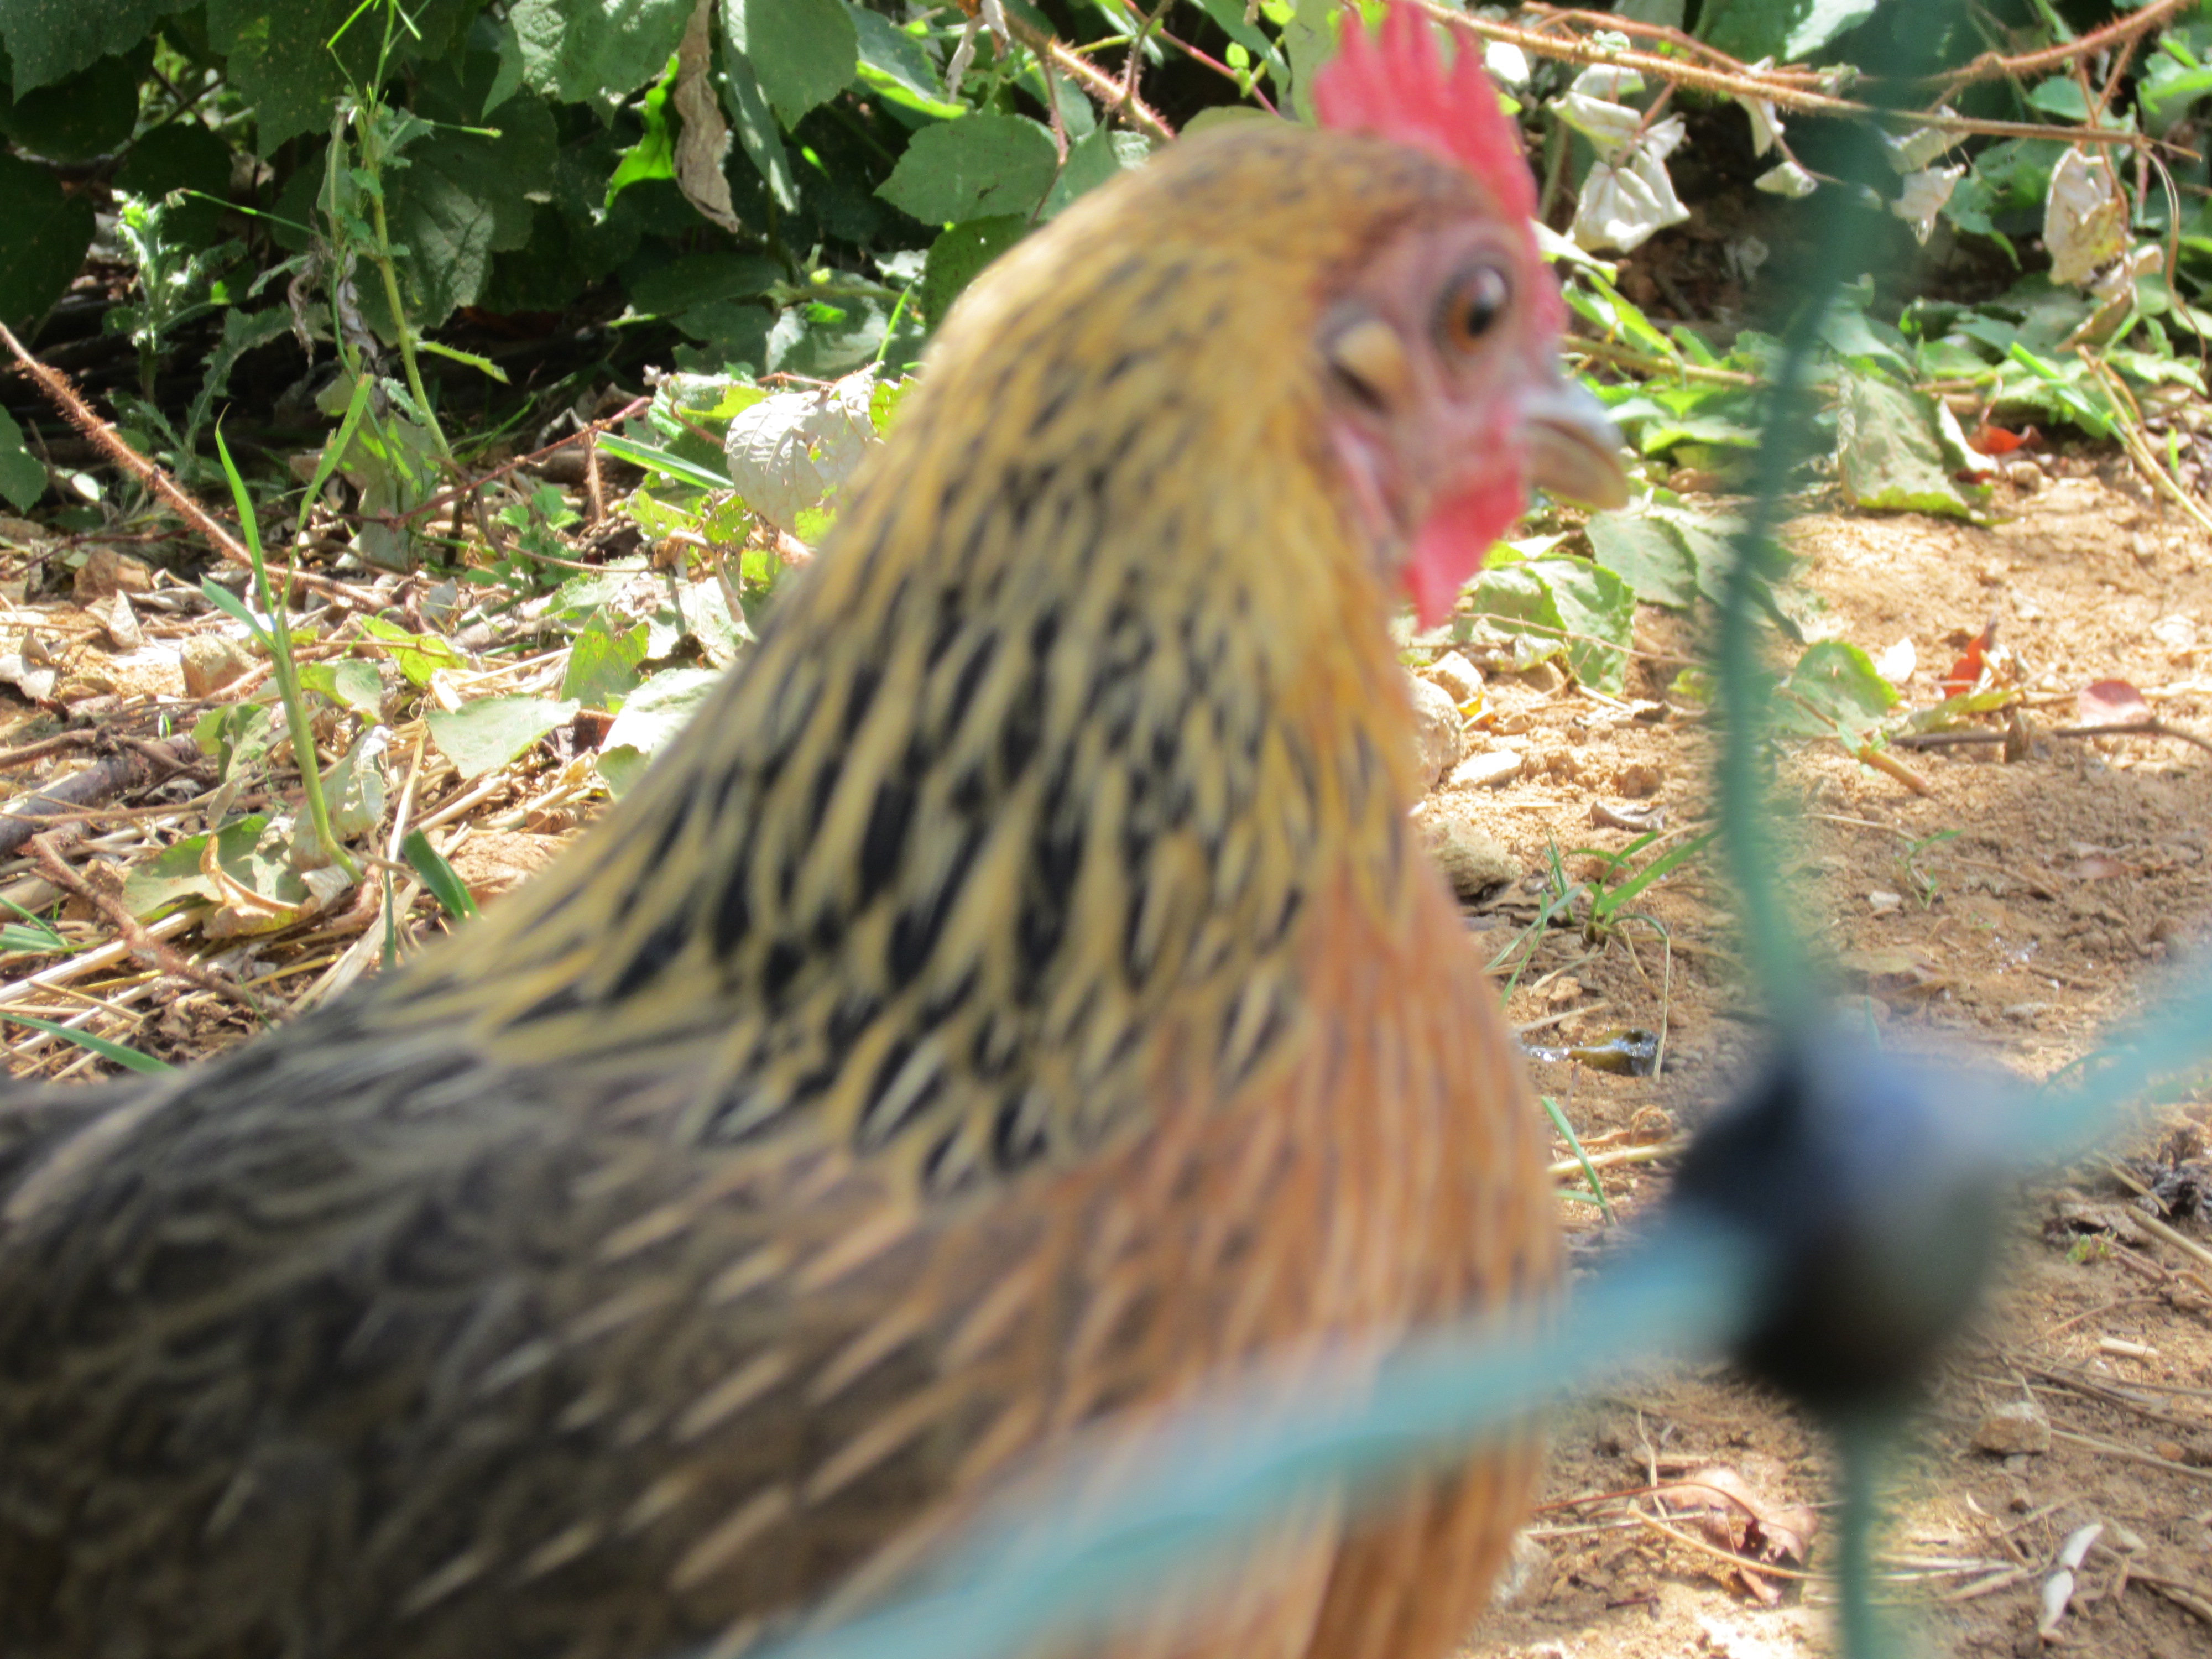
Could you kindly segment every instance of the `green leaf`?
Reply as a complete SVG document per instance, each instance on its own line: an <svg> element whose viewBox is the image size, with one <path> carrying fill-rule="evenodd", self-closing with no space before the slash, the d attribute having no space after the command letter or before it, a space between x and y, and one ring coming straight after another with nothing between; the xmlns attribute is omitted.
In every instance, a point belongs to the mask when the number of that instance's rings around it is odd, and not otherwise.
<svg viewBox="0 0 2212 1659"><path fill-rule="evenodd" d="M196 722L191 734L202 751L218 760L222 781L245 777L263 765L276 735L271 708L264 703L230 704L209 710Z"/></svg>
<svg viewBox="0 0 2212 1659"><path fill-rule="evenodd" d="M1024 118L1000 115L975 115L922 130L915 135L878 194L923 222L942 224L1008 214L1028 216L1042 204L1058 172L1058 155L1050 134L1042 125Z"/></svg>
<svg viewBox="0 0 2212 1659"><path fill-rule="evenodd" d="M877 384L871 393L868 410L870 420L879 437L888 437L896 420L900 408L905 398L918 383L911 376L895 381L883 381Z"/></svg>
<svg viewBox="0 0 2212 1659"><path fill-rule="evenodd" d="M372 721L381 717L383 685L374 664L359 659L342 659L333 661L301 664L298 672L302 688L321 694L337 707L349 709Z"/></svg>
<svg viewBox="0 0 2212 1659"><path fill-rule="evenodd" d="M120 149L130 138L138 114L138 79L150 52L106 56L65 79L10 101L0 94L0 132L21 148L52 161L84 164Z"/></svg>
<svg viewBox="0 0 2212 1659"><path fill-rule="evenodd" d="M0 154L0 321L20 329L36 320L68 289L88 251L95 225L95 211L88 197L65 195L58 180L45 168L19 156Z"/></svg>
<svg viewBox="0 0 2212 1659"><path fill-rule="evenodd" d="M652 678L629 697L607 734L599 758L599 769L615 794L625 793L644 772L647 761L670 742L699 711L726 677L709 670L672 669Z"/></svg>
<svg viewBox="0 0 2212 1659"><path fill-rule="evenodd" d="M1840 641L1826 641L1808 647L1783 684L1775 705L1778 728L1808 737L1836 738L1855 750L1865 743L1899 699L1898 690L1881 677L1863 649Z"/></svg>
<svg viewBox="0 0 2212 1659"><path fill-rule="evenodd" d="M295 908L307 901L309 890L285 860L282 840L272 839L267 851L262 846L270 823L266 816L254 813L214 831L187 837L133 866L124 880L123 901L140 920L152 920L156 913L187 898L221 902L226 896L214 877L202 870L203 859L212 842L216 863L228 879L275 904Z"/></svg>
<svg viewBox="0 0 2212 1659"><path fill-rule="evenodd" d="M560 696L593 708L615 711L640 682L639 666L646 658L649 629L643 622L617 633L612 618L604 608L593 611L585 628L574 638Z"/></svg>
<svg viewBox="0 0 2212 1659"><path fill-rule="evenodd" d="M808 111L834 97L854 79L860 46L854 22L842 0L729 0L724 9L725 26L732 28L732 45L746 56L768 100L787 130L793 129Z"/></svg>
<svg viewBox="0 0 2212 1659"><path fill-rule="evenodd" d="M1635 594L1614 572L1582 560L1560 556L1534 560L1528 567L1549 582L1560 617L1571 635L1566 643L1567 660L1579 683L1609 696L1618 696L1624 690L1627 648L1632 640Z"/></svg>
<svg viewBox="0 0 2212 1659"><path fill-rule="evenodd" d="M1102 128L1071 145L1066 163L1045 200L1042 217L1054 217L1079 198L1125 172L1139 167L1152 155L1152 146L1141 134Z"/></svg>
<svg viewBox="0 0 2212 1659"><path fill-rule="evenodd" d="M856 28L859 80L872 91L915 112L940 119L956 118L964 113L962 105L944 99L939 72L921 43L886 16L848 0L848 12Z"/></svg>
<svg viewBox="0 0 2212 1659"><path fill-rule="evenodd" d="M1472 586L1476 611L1507 633L1559 641L1577 678L1590 688L1616 696L1625 682L1626 648L1632 629L1634 594L1613 572L1583 561L1560 556L1510 562L1500 553L1501 562L1484 571Z"/></svg>
<svg viewBox="0 0 2212 1659"><path fill-rule="evenodd" d="M521 50L524 81L534 89L563 102L585 103L601 108L658 77L679 46L694 0L515 0L507 11Z"/></svg>
<svg viewBox="0 0 2212 1659"><path fill-rule="evenodd" d="M438 668L466 668L469 659L447 640L433 635L418 635L402 627L377 617L363 616L360 620L362 628L370 638L398 647L392 652L392 659L408 680L417 686L427 685Z"/></svg>
<svg viewBox="0 0 2212 1659"><path fill-rule="evenodd" d="M767 294L786 275L780 262L764 254L720 252L689 253L629 278L628 285L632 308L644 314L674 315L711 302L755 298Z"/></svg>
<svg viewBox="0 0 2212 1659"><path fill-rule="evenodd" d="M2032 108L2072 124L2087 124L2090 113L2089 102L2081 85L2069 76L2054 76L2040 82L2028 94L2027 101Z"/></svg>
<svg viewBox="0 0 2212 1659"><path fill-rule="evenodd" d="M724 23L721 56L723 101L740 143L755 165L776 204L788 213L798 205L798 191L791 165L767 96L747 56L732 44L729 18L738 0L724 0Z"/></svg>
<svg viewBox="0 0 2212 1659"><path fill-rule="evenodd" d="M627 186L654 179L667 179L674 178L674 137L669 105L678 70L678 61L672 58L659 81L649 88L635 110L642 129L638 141L620 152L615 169L606 185L605 201L611 204Z"/></svg>
<svg viewBox="0 0 2212 1659"><path fill-rule="evenodd" d="M923 315L933 326L943 319L952 303L986 266L1023 239L1028 229L1028 220L1020 215L1004 215L957 223L940 234L930 247L917 297Z"/></svg>
<svg viewBox="0 0 2212 1659"><path fill-rule="evenodd" d="M21 428L4 409L0 409L0 494L21 512L27 512L43 497L47 483L44 467L26 445Z"/></svg>
<svg viewBox="0 0 2212 1659"><path fill-rule="evenodd" d="M1837 474L1847 500L1861 508L1927 511L1970 519L1976 510L1953 477L1960 461L1948 453L1932 397L1846 369L1841 378L1837 418Z"/></svg>
<svg viewBox="0 0 2212 1659"><path fill-rule="evenodd" d="M451 711L433 708L425 715L433 742L455 765L465 781L501 768L524 752L552 729L574 717L579 706L575 702L523 696L483 698Z"/></svg>
<svg viewBox="0 0 2212 1659"><path fill-rule="evenodd" d="M39 1030L76 1045L129 1070L146 1073L168 1073L178 1069L167 1062L98 1036L50 1021L16 1013L3 1015L9 1021Z"/></svg>
<svg viewBox="0 0 2212 1659"><path fill-rule="evenodd" d="M467 921L479 913L472 896L448 860L431 844L426 833L419 829L410 832L402 842L402 854L422 878L425 887L455 921Z"/></svg>
<svg viewBox="0 0 2212 1659"><path fill-rule="evenodd" d="M379 80L383 46L380 21L344 27L363 9L359 0L207 0L207 39L225 58L228 84L252 115L255 148L265 158L289 137L328 130L334 101L349 88ZM452 53L462 30L482 8L482 0L415 0L406 7L411 27L395 31L392 59L381 67L387 74L420 56L435 63Z"/></svg>
<svg viewBox="0 0 2212 1659"><path fill-rule="evenodd" d="M1786 63L1801 61L1848 29L1865 21L1875 10L1879 0L1707 0L1699 15L1698 35L1711 46L1747 62L1770 56Z"/></svg>
<svg viewBox="0 0 2212 1659"><path fill-rule="evenodd" d="M114 179L115 187L157 203L174 191L201 191L203 196L179 201L168 208L170 229L183 243L206 246L216 241L231 171L231 147L219 136L195 118L181 118L144 133L135 141Z"/></svg>
<svg viewBox="0 0 2212 1659"><path fill-rule="evenodd" d="M0 40L13 64L13 90L16 97L67 77L106 56L125 52L141 42L161 17L186 9L190 0L98 0L98 3L80 3L78 0L9 0L0 7Z"/></svg>
<svg viewBox="0 0 2212 1659"><path fill-rule="evenodd" d="M389 735L373 726L363 731L346 754L326 774L321 781L332 835L341 841L369 834L382 823L386 801L384 775L380 761Z"/></svg>
<svg viewBox="0 0 2212 1659"><path fill-rule="evenodd" d="M1618 574L1641 600L1677 609L1686 608L1695 601L1698 590L1696 568L1680 537L1664 522L1642 513L1614 512L1592 515L1586 530L1599 565Z"/></svg>
<svg viewBox="0 0 2212 1659"><path fill-rule="evenodd" d="M535 219L530 195L550 190L556 160L557 137L553 111L540 98L509 98L498 112L496 137L443 127L408 149L407 163L388 179L390 234L408 250L401 266L411 325L419 330L434 326L480 297L496 252L522 249L530 240ZM479 103L497 64L486 54L469 58L470 77L443 64L425 73L416 94L416 106L427 118L459 121ZM386 325L379 285L362 284L371 322L383 331Z"/></svg>

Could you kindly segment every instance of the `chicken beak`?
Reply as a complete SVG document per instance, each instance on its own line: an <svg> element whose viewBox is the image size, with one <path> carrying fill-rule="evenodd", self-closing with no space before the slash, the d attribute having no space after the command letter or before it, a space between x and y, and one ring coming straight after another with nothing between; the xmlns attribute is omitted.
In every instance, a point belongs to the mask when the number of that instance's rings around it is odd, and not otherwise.
<svg viewBox="0 0 2212 1659"><path fill-rule="evenodd" d="M1601 404L1583 387L1555 376L1536 392L1522 407L1528 447L1528 482L1555 499L1594 509L1613 509L1626 506L1630 499L1629 479L1623 456L1623 441Z"/></svg>

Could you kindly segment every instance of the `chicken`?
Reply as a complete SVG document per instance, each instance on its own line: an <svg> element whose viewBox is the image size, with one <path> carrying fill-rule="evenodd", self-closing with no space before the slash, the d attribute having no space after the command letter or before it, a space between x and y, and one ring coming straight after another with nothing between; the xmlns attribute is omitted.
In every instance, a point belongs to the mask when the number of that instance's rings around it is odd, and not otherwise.
<svg viewBox="0 0 2212 1659"><path fill-rule="evenodd" d="M0 1119L0 1639L8 1655L454 1659L737 1653L812 1608L859 1606L1052 1448L1143 1420L1225 1366L1544 1294L1557 1268L1536 1114L1461 918L1413 837L1410 709L1385 623L1399 589L1433 623L1537 483L1603 501L1622 489L1607 428L1556 368L1560 306L1527 228L1534 193L1513 133L1464 44L1449 72L1418 15L1401 7L1373 40L1354 31L1318 94L1327 131L1255 120L1191 140L1079 204L988 273L945 322L900 426L744 664L656 768L565 860L447 944L279 1032L178 1076L19 1099ZM1198 1652L1407 1659L1445 1652L1479 1606L1534 1478L1531 1443L1437 1469L1387 1513L1347 1519L1324 1493L1269 1537L1242 1583L1157 1641Z"/></svg>

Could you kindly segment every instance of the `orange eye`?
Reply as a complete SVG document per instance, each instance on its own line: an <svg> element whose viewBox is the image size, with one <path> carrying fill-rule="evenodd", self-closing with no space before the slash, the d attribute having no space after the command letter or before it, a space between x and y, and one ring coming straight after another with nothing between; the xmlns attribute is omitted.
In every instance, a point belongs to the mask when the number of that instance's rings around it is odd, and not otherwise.
<svg viewBox="0 0 2212 1659"><path fill-rule="evenodd" d="M1437 332L1443 346L1463 352L1476 346L1504 319L1511 301L1511 283L1504 271L1494 264L1481 264L1464 272L1446 289L1439 313Z"/></svg>

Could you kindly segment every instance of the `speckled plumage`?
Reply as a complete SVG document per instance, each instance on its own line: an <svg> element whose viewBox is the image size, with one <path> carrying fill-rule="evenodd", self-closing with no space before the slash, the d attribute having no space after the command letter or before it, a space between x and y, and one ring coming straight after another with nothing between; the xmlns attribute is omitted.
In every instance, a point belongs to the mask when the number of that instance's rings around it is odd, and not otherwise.
<svg viewBox="0 0 2212 1659"><path fill-rule="evenodd" d="M1555 1246L1527 1091L1454 908L1410 834L1410 720L1384 624L1389 595L1327 447L1316 322L1378 250L1420 227L1487 210L1468 176L1389 142L1257 124L1189 142L1024 245L962 302L894 436L749 659L646 781L565 860L446 945L294 1026L175 1079L36 1097L0 1127L0 1650L33 1656L650 1659L702 1640L734 1652L817 1603L863 1600L1038 1449L1175 1397L1221 1364L1347 1332L1384 1333L1547 1285ZM1349 1531L1326 1493L1285 1526L1203 1627L1207 1651L1360 1659L1441 1656L1475 1611L1524 1498L1534 1455L1516 1447L1438 1476L1400 1510ZM1200 1638L1132 1635L1120 1652Z"/></svg>

